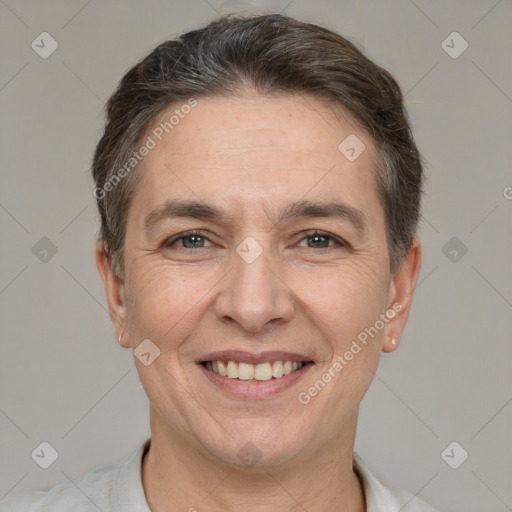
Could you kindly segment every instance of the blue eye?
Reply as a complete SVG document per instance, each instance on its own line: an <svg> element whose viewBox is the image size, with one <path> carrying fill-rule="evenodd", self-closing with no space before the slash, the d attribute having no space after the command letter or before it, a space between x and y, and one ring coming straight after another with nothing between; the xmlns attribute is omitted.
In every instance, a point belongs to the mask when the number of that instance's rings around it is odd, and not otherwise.
<svg viewBox="0 0 512 512"><path fill-rule="evenodd" d="M205 246L203 245L196 245L197 243L201 244L202 241L204 244L204 240L210 240L202 234L202 232L193 230L183 233L176 237L170 239L164 243L164 247L169 247L175 245L180 241L184 242L190 240L191 242L191 246L187 246L186 244L182 244L180 248L189 249L203 248Z"/></svg>
<svg viewBox="0 0 512 512"><path fill-rule="evenodd" d="M201 231L195 230L191 230L180 234L165 241L163 246L167 248L174 246L176 246L180 249L191 250L205 248L205 240L212 244L212 242ZM300 241L308 240L308 245L307 248L318 249L327 249L335 247L347 247L347 245L344 241L330 233L316 230L307 234ZM317 244L315 245L310 245L309 240L313 240L312 244ZM177 242L181 242L180 246Z"/></svg>
<svg viewBox="0 0 512 512"><path fill-rule="evenodd" d="M318 231L314 231L314 232L307 235L302 240L306 240L310 239L315 241L312 243L318 243L321 245L312 246L308 244L308 248L327 248L335 246L345 246L346 244L340 239L329 233L325 232ZM334 242L334 245L329 245L330 240Z"/></svg>

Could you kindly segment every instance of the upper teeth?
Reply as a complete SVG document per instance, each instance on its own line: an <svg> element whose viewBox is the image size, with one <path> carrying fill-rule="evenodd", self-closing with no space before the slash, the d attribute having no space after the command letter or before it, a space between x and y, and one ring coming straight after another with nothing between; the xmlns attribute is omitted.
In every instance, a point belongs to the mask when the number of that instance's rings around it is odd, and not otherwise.
<svg viewBox="0 0 512 512"><path fill-rule="evenodd" d="M223 376L234 379L247 380L253 380L265 381L274 378L278 378L291 373L299 369L303 366L302 362L283 361L265 362L255 365L243 362L227 361L207 361L206 368Z"/></svg>

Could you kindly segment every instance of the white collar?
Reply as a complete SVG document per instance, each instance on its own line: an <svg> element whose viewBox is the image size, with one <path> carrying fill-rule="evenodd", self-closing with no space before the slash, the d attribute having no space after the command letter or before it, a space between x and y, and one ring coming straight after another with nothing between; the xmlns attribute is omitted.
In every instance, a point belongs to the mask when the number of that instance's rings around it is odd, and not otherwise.
<svg viewBox="0 0 512 512"><path fill-rule="evenodd" d="M124 464L117 466L113 475L112 492L112 512L125 512L129 511L146 512L151 512L146 499L142 483L142 461L150 446L151 438L147 438L143 443ZM407 491L390 488L382 484L370 471L360 456L353 452L353 466L363 485L367 507L367 512L400 512L407 505L407 512L437 512L433 508Z"/></svg>

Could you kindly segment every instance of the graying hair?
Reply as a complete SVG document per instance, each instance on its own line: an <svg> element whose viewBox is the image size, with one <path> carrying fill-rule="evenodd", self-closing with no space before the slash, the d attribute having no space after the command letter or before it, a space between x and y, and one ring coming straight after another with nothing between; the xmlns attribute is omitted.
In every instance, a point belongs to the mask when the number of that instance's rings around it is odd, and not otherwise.
<svg viewBox="0 0 512 512"><path fill-rule="evenodd" d="M133 156L150 126L171 106L196 98L211 96L236 96L249 88L262 95L311 94L350 113L362 128L370 134L378 150L378 160L375 166L378 193L385 213L386 233L391 275L398 270L410 249L419 222L423 180L423 163L412 134L400 87L390 73L371 61L351 42L331 30L281 15L246 16L226 15L199 29L190 31L175 39L162 43L126 73L106 105L106 121L104 133L96 148L92 166L97 202L101 219L101 229L98 236L115 276L124 277L124 243L128 210L140 176L136 167L119 180L119 170Z"/></svg>

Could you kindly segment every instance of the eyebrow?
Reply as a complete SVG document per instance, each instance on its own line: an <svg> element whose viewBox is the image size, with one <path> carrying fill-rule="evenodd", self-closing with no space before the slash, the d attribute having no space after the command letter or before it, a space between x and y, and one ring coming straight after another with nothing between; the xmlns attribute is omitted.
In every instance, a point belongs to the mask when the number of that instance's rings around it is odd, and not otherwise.
<svg viewBox="0 0 512 512"><path fill-rule="evenodd" d="M334 218L346 220L362 233L366 232L368 225L367 219L363 211L339 201L332 201L325 203L301 200L282 207L278 213L276 224L288 220L306 218ZM159 223L166 219L181 218L190 218L202 220L211 220L226 223L229 216L220 209L202 202L183 200L167 201L160 207L152 211L145 217L144 224L146 231L151 231Z"/></svg>

